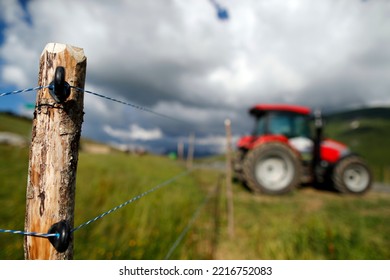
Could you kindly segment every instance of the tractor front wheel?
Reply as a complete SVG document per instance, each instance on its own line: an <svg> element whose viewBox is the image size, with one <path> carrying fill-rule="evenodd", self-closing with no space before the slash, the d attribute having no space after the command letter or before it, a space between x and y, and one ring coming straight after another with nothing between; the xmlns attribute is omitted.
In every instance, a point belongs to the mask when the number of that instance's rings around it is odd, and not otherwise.
<svg viewBox="0 0 390 280"><path fill-rule="evenodd" d="M290 147L282 143L276 142L272 142L263 144L246 154L243 165L243 174L247 185L251 190L268 194L281 194L289 192L293 189L300 183L301 171L301 165L298 157Z"/></svg>
<svg viewBox="0 0 390 280"><path fill-rule="evenodd" d="M342 159L338 162L334 168L332 176L334 186L336 190L342 193L362 194L369 190L371 186L372 180L372 176L370 170L362 159L356 156L349 156Z"/></svg>

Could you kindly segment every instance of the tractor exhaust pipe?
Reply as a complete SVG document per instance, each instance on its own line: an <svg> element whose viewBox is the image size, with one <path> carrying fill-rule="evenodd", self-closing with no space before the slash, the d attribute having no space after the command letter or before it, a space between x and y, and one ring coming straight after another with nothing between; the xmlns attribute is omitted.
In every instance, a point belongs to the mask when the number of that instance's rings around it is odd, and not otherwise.
<svg viewBox="0 0 390 280"><path fill-rule="evenodd" d="M318 171L319 170L319 166L321 162L321 146L323 130L323 121L322 114L321 110L317 109L314 113L314 117L315 135L314 139L313 156L312 168L313 170L315 184L316 183L322 182L322 179Z"/></svg>

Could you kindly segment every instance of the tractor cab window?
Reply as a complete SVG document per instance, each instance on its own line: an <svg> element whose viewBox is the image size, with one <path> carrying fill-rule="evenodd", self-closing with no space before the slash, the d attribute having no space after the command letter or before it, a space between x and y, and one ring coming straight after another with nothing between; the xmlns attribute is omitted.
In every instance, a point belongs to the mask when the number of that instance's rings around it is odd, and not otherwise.
<svg viewBox="0 0 390 280"><path fill-rule="evenodd" d="M309 137L310 135L309 127L308 122L308 118L306 115L302 115L288 112L271 112L268 117L268 134L279 134L284 135L289 138L296 137Z"/></svg>
<svg viewBox="0 0 390 280"><path fill-rule="evenodd" d="M256 118L256 124L254 134L257 135L264 135L266 131L266 123L264 115L261 117Z"/></svg>
<svg viewBox="0 0 390 280"><path fill-rule="evenodd" d="M294 119L295 135L296 136L311 138L311 135L310 120L308 116L301 115L297 115Z"/></svg>
<svg viewBox="0 0 390 280"><path fill-rule="evenodd" d="M288 114L287 114L283 112L274 112L269 114L268 123L268 133L271 134L277 134L284 135L288 137L291 137L292 131L292 121Z"/></svg>
<svg viewBox="0 0 390 280"><path fill-rule="evenodd" d="M283 135L289 138L298 137L310 137L309 119L306 115L302 115L289 112L282 112L272 111L265 114L258 115L256 118L256 124L254 134L258 136L266 134Z"/></svg>

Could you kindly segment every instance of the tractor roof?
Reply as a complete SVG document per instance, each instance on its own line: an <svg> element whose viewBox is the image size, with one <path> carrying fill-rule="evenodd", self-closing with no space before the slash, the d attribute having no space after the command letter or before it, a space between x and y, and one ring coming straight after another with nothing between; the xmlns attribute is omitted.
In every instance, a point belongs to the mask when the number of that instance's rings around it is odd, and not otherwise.
<svg viewBox="0 0 390 280"><path fill-rule="evenodd" d="M258 104L256 105L249 110L250 114L252 114L256 115L263 112L268 111L278 111L291 112L299 114L306 115L310 114L311 110L307 107L294 105L280 104Z"/></svg>

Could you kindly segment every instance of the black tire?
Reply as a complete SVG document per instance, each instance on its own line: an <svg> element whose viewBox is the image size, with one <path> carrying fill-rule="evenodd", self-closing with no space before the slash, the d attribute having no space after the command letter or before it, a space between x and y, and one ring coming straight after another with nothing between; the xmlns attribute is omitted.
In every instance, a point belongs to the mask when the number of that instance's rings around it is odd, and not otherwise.
<svg viewBox="0 0 390 280"><path fill-rule="evenodd" d="M287 193L291 191L299 185L302 171L300 161L296 153L288 146L282 143L276 142L264 143L246 154L243 165L243 174L247 185L252 191L275 195Z"/></svg>
<svg viewBox="0 0 390 280"><path fill-rule="evenodd" d="M332 179L334 187L337 191L341 193L358 194L362 194L366 192L371 188L372 182L372 175L370 170L364 161L360 157L353 155L346 157L341 159L336 165L333 170Z"/></svg>

